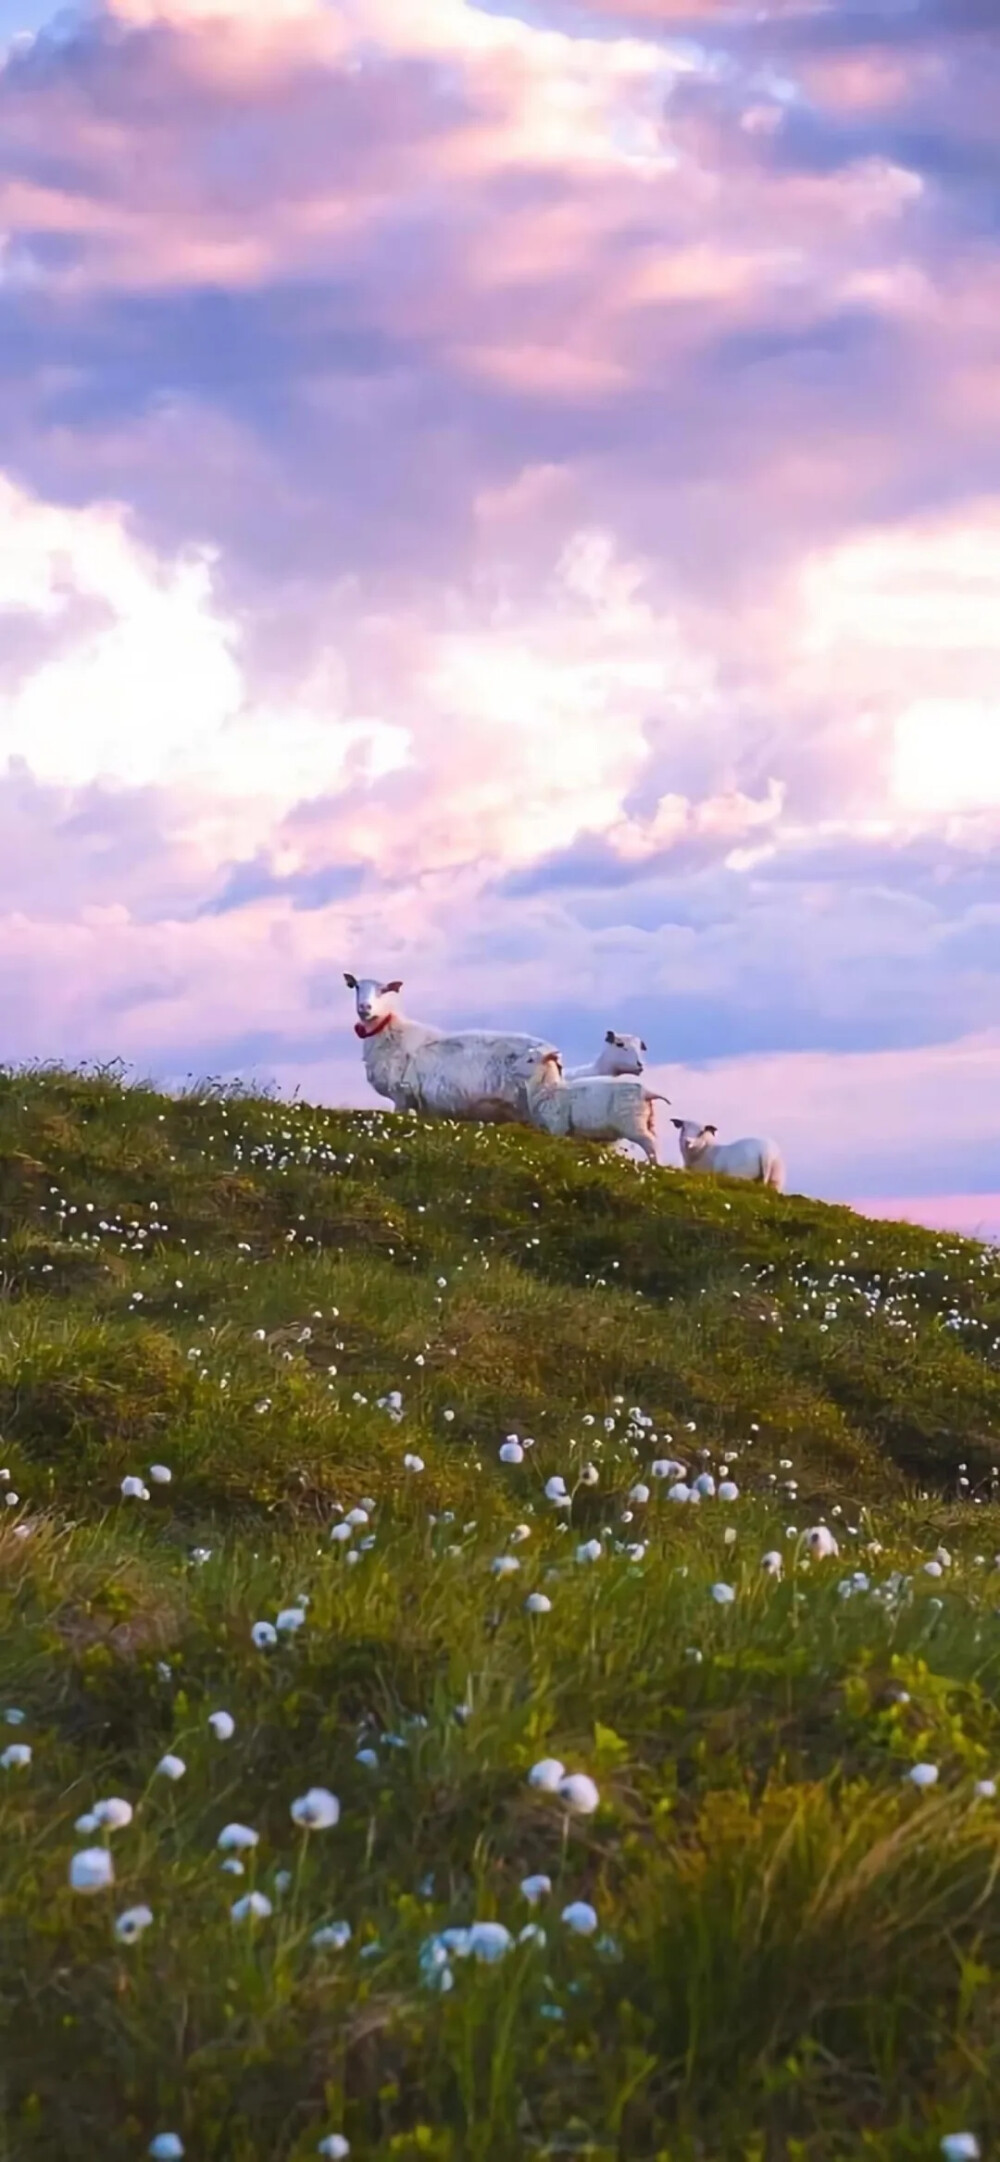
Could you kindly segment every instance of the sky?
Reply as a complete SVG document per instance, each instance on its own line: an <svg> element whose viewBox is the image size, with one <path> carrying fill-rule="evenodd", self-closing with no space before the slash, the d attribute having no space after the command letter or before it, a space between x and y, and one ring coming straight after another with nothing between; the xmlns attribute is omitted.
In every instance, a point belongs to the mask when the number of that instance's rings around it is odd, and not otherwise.
<svg viewBox="0 0 1000 2162"><path fill-rule="evenodd" d="M575 1061L596 1052L607 1027L641 1031L677 1113L780 1140L794 1188L976 1229L1000 1223L1000 21L988 0L126 0L85 12L0 0L0 1058L124 1061L175 1086L190 1074L264 1078L326 1103L368 1101L342 971L403 978L405 1009L422 1020L542 1030Z"/></svg>

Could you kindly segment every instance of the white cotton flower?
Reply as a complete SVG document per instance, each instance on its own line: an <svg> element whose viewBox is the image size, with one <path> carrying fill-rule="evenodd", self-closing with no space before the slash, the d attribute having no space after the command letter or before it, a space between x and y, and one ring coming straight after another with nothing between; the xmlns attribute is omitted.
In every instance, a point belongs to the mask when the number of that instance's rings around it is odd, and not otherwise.
<svg viewBox="0 0 1000 2162"><path fill-rule="evenodd" d="M5 1711L3 1717L6 1724L16 1727L24 1724L26 1720L26 1715L23 1710L16 1707L8 1707Z"/></svg>
<svg viewBox="0 0 1000 2162"><path fill-rule="evenodd" d="M533 1614L549 1613L552 1609L551 1599L543 1593L533 1592L526 1598L524 1603L527 1611Z"/></svg>
<svg viewBox="0 0 1000 2162"><path fill-rule="evenodd" d="M257 1649L261 1650L274 1648L278 1641L277 1631L271 1623L265 1620L259 1620L252 1626L251 1633L252 1642Z"/></svg>
<svg viewBox="0 0 1000 2162"><path fill-rule="evenodd" d="M600 1804L599 1791L594 1781L586 1773L563 1775L558 1784L558 1794L573 1814L586 1815L594 1813Z"/></svg>
<svg viewBox="0 0 1000 2162"><path fill-rule="evenodd" d="M712 1597L717 1604L726 1605L733 1603L736 1597L735 1588L725 1583L720 1582L712 1585Z"/></svg>
<svg viewBox="0 0 1000 2162"><path fill-rule="evenodd" d="M499 1577L506 1577L512 1575L520 1570L520 1561L514 1556L502 1556L494 1559L490 1564L492 1574Z"/></svg>
<svg viewBox="0 0 1000 2162"><path fill-rule="evenodd" d="M346 1525L353 1528L357 1528L367 1524L370 1520L370 1514L368 1508L361 1506L356 1506L347 1513L344 1519Z"/></svg>
<svg viewBox="0 0 1000 2162"><path fill-rule="evenodd" d="M826 1525L819 1525L808 1529L805 1535L806 1543L812 1556L819 1559L839 1556L839 1544Z"/></svg>
<svg viewBox="0 0 1000 2162"><path fill-rule="evenodd" d="M653 1460L650 1468L651 1476L660 1481L671 1479L683 1479L685 1475L685 1467L683 1463L669 1458Z"/></svg>
<svg viewBox="0 0 1000 2162"><path fill-rule="evenodd" d="M340 1801L328 1789L314 1786L291 1804L290 1813L293 1820L301 1829L308 1830L328 1829L336 1825L340 1816Z"/></svg>
<svg viewBox="0 0 1000 2162"><path fill-rule="evenodd" d="M524 1878L520 1885L520 1890L523 1897L533 1906L537 1904L551 1893L552 1887L551 1880L546 1874L538 1874Z"/></svg>
<svg viewBox="0 0 1000 2162"><path fill-rule="evenodd" d="M109 1797L94 1804L92 1813L99 1825L111 1831L123 1829L131 1823L133 1816L132 1804L120 1797Z"/></svg>
<svg viewBox="0 0 1000 2162"><path fill-rule="evenodd" d="M559 1790L560 1783L566 1775L564 1763L554 1758L543 1758L532 1767L528 1774L528 1784L539 1791L554 1793Z"/></svg>
<svg viewBox="0 0 1000 2162"><path fill-rule="evenodd" d="M154 2162L182 2162L185 2152L183 2141L179 2135L171 2131L166 2131L154 2136L149 2145L147 2152Z"/></svg>
<svg viewBox="0 0 1000 2162"><path fill-rule="evenodd" d="M301 1606L294 1606L280 1611L276 1618L276 1630L282 1634L292 1634L302 1627L306 1618L305 1612Z"/></svg>
<svg viewBox="0 0 1000 2162"><path fill-rule="evenodd" d="M739 1489L735 1482L728 1480L722 1480L718 1488L718 1498L725 1502L735 1502L739 1496Z"/></svg>
<svg viewBox="0 0 1000 2162"><path fill-rule="evenodd" d="M650 1489L646 1484L639 1482L630 1491L628 1497L629 1502L638 1506L646 1505L650 1498Z"/></svg>
<svg viewBox="0 0 1000 2162"><path fill-rule="evenodd" d="M930 1763L922 1762L913 1766L906 1775L907 1780L919 1789L929 1788L938 1782L939 1774L939 1767Z"/></svg>
<svg viewBox="0 0 1000 2162"><path fill-rule="evenodd" d="M503 1958L512 1946L513 1941L510 1931L499 1922L473 1922L468 1933L470 1954L481 1963L494 1963Z"/></svg>
<svg viewBox="0 0 1000 2162"><path fill-rule="evenodd" d="M231 1822L225 1826L218 1836L216 1844L220 1851L228 1851L239 1852L251 1849L259 1843L259 1834L256 1830L238 1822Z"/></svg>
<svg viewBox="0 0 1000 2162"><path fill-rule="evenodd" d="M995 1799L997 1792L997 1786L994 1780L987 1778L976 1782L974 1790L976 1797L982 1799Z"/></svg>
<svg viewBox="0 0 1000 2162"><path fill-rule="evenodd" d="M593 1906L583 1900L568 1904L562 1911L561 1920L575 1933L588 1936L593 1934L598 1926L598 1916Z"/></svg>
<svg viewBox="0 0 1000 2162"><path fill-rule="evenodd" d="M421 1473L425 1469L423 1459L415 1453L408 1452L404 1456L403 1462L406 1469L416 1473Z"/></svg>
<svg viewBox="0 0 1000 2162"><path fill-rule="evenodd" d="M945 2162L977 2162L981 2154L980 2144L975 2134L963 2131L943 2136L940 2142L941 2153L945 2158Z"/></svg>
<svg viewBox="0 0 1000 2162"><path fill-rule="evenodd" d="M352 1528L346 1519L342 1522L338 1522L331 1527L329 1536L331 1541L335 1543L344 1543L349 1542L352 1536Z"/></svg>
<svg viewBox="0 0 1000 2162"><path fill-rule="evenodd" d="M221 1872L237 1876L245 1875L244 1865L240 1860L234 1857L229 1857L220 1866Z"/></svg>
<svg viewBox="0 0 1000 2162"><path fill-rule="evenodd" d="M344 1919L317 1928L312 1934L310 1942L318 1948L330 1948L338 1951L345 1948L351 1937L351 1925Z"/></svg>
<svg viewBox="0 0 1000 2162"><path fill-rule="evenodd" d="M580 1474L580 1483L587 1486L593 1486L599 1483L600 1473L595 1465L588 1463L582 1467Z"/></svg>
<svg viewBox="0 0 1000 2162"><path fill-rule="evenodd" d="M26 1744L12 1743L0 1755L0 1769L6 1770L15 1769L25 1769L30 1764L32 1757L32 1751L30 1746Z"/></svg>
<svg viewBox="0 0 1000 2162"><path fill-rule="evenodd" d="M379 1760L376 1751L368 1746L356 1752L356 1761L368 1769L378 1769Z"/></svg>
<svg viewBox="0 0 1000 2162"><path fill-rule="evenodd" d="M185 1761L177 1755L172 1753L167 1753L159 1761L155 1768L155 1773L168 1779L173 1782L179 1781L185 1775L187 1767Z"/></svg>
<svg viewBox="0 0 1000 2162"><path fill-rule="evenodd" d="M154 1918L151 1909L145 1905L139 1905L125 1911L115 1919L115 1936L119 1941L129 1944L134 1943L152 1923Z"/></svg>
<svg viewBox="0 0 1000 2162"><path fill-rule="evenodd" d="M943 1546L939 1546L935 1553L934 1558L940 1565L942 1569L948 1569L952 1564L952 1557L949 1551Z"/></svg>
<svg viewBox="0 0 1000 2162"><path fill-rule="evenodd" d="M506 1464L520 1464L524 1458L524 1451L520 1442L514 1438L510 1438L501 1445L498 1453L500 1462Z"/></svg>
<svg viewBox="0 0 1000 2162"><path fill-rule="evenodd" d="M75 1830L83 1836L88 1836L100 1829L100 1821L93 1811L84 1813L75 1820Z"/></svg>
<svg viewBox="0 0 1000 2162"><path fill-rule="evenodd" d="M272 1902L264 1895L256 1890L243 1896L233 1904L230 1910L231 1919L235 1922L256 1919L267 1919L272 1913Z"/></svg>
<svg viewBox="0 0 1000 2162"><path fill-rule="evenodd" d="M783 1565L783 1558L780 1552L776 1550L771 1550L763 1555L761 1565L765 1572L776 1577L782 1575Z"/></svg>
<svg viewBox="0 0 1000 2162"><path fill-rule="evenodd" d="M531 1537L531 1527L525 1523L520 1523L509 1533L509 1544L520 1544Z"/></svg>
<svg viewBox="0 0 1000 2162"><path fill-rule="evenodd" d="M97 1847L78 1851L72 1856L69 1869L69 1883L72 1889L82 1894L94 1894L109 1888L114 1883L114 1867L112 1858L107 1848Z"/></svg>
<svg viewBox="0 0 1000 2162"><path fill-rule="evenodd" d="M667 1499L676 1503L690 1503L695 1496L694 1490L685 1483L680 1481L671 1485L667 1491Z"/></svg>
<svg viewBox="0 0 1000 2162"><path fill-rule="evenodd" d="M599 1540L591 1539L578 1546L576 1550L576 1560L580 1563L594 1563L602 1558L603 1549Z"/></svg>
<svg viewBox="0 0 1000 2162"><path fill-rule="evenodd" d="M693 1482L693 1490L705 1498L713 1498L716 1494L716 1482L712 1474L703 1471Z"/></svg>
<svg viewBox="0 0 1000 2162"><path fill-rule="evenodd" d="M923 1565L923 1573L933 1578L940 1578L943 1574L942 1566L936 1559L932 1559Z"/></svg>
<svg viewBox="0 0 1000 2162"><path fill-rule="evenodd" d="M547 1942L546 1931L538 1924L533 1922L524 1925L518 1933L517 1942L521 1944L533 1943L540 1949L544 1948Z"/></svg>
<svg viewBox="0 0 1000 2162"><path fill-rule="evenodd" d="M319 2142L316 2152L321 2156L327 2158L327 2162L344 2162L350 2151L350 2143L344 2136L338 2133L332 2133Z"/></svg>
<svg viewBox="0 0 1000 2162"><path fill-rule="evenodd" d="M562 1475L554 1474L546 1482L544 1491L547 1499L557 1506L564 1506L569 1505L570 1498L567 1492L565 1481Z"/></svg>
<svg viewBox="0 0 1000 2162"><path fill-rule="evenodd" d="M149 1475L154 1483L164 1485L171 1483L173 1475L169 1467L160 1463L149 1466Z"/></svg>
<svg viewBox="0 0 1000 2162"><path fill-rule="evenodd" d="M128 1475L121 1480L120 1491L123 1498L143 1500L148 1502L149 1492L142 1480L136 1476Z"/></svg>
<svg viewBox="0 0 1000 2162"><path fill-rule="evenodd" d="M208 1716L208 1723L215 1737L222 1741L228 1741L235 1734L235 1722L229 1712L224 1710L219 1710Z"/></svg>

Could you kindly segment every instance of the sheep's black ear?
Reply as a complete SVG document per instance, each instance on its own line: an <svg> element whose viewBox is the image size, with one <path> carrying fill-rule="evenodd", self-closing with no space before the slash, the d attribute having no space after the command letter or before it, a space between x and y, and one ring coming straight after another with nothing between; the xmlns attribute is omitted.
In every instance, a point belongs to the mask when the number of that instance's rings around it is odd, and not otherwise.
<svg viewBox="0 0 1000 2162"><path fill-rule="evenodd" d="M682 1129L684 1122L680 1118L672 1117L671 1122L678 1131Z"/></svg>
<svg viewBox="0 0 1000 2162"><path fill-rule="evenodd" d="M703 1126L703 1132L715 1136L717 1133L717 1127L713 1124Z"/></svg>
<svg viewBox="0 0 1000 2162"><path fill-rule="evenodd" d="M606 1032L605 1042L612 1045L615 1041L615 1033L610 1027Z"/></svg>
<svg viewBox="0 0 1000 2162"><path fill-rule="evenodd" d="M642 1052L647 1052L647 1045L645 1041L640 1039L640 1043L639 1047Z"/></svg>
<svg viewBox="0 0 1000 2162"><path fill-rule="evenodd" d="M402 981L396 980L382 985L380 988L380 995L397 993L401 991L402 987Z"/></svg>
<svg viewBox="0 0 1000 2162"><path fill-rule="evenodd" d="M344 977L345 984L350 988L357 989L357 981L353 974L345 972Z"/></svg>

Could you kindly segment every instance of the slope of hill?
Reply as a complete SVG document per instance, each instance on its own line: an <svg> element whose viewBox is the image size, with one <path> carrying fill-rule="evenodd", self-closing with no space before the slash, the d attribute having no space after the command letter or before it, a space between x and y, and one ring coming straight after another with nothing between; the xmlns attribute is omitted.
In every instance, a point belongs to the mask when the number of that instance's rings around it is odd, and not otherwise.
<svg viewBox="0 0 1000 2162"><path fill-rule="evenodd" d="M321 1111L210 1089L173 1101L105 1076L40 1072L0 1077L0 1429L7 1504L0 1526L0 1806L6 2152L30 2162L130 2162L150 2149L226 2162L298 2162L319 2152L492 2161L559 2154L754 2162L933 2156L947 2132L1000 2133L1000 1799L998 1532L1000 1264L976 1245L791 1198L658 1174L526 1134ZM87 1895L69 1882L74 1854L108 1853L114 1882ZM314 1786L338 1797L338 1821L303 1828L291 1806ZM559 1792L528 1780L547 1757L596 1785ZM726 1490L683 1502L673 1464ZM811 1556L804 1534L825 1521L840 1556ZM132 1808L118 1829L95 1805L111 1796Z"/></svg>

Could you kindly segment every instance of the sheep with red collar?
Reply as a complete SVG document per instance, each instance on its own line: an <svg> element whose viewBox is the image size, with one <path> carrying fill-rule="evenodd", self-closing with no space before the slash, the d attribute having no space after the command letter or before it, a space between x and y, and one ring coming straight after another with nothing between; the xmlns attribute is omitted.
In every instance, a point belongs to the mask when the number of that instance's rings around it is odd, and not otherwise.
<svg viewBox="0 0 1000 2162"><path fill-rule="evenodd" d="M530 1035L470 1030L452 1033L406 1018L398 1005L401 981L381 982L345 973L345 983L354 991L357 1015L355 1031L362 1042L366 1077L375 1092L390 1099L397 1111L414 1111L459 1119L501 1123L529 1119L525 1082L515 1070L518 1059L533 1050L551 1051L551 1047Z"/></svg>
<svg viewBox="0 0 1000 2162"><path fill-rule="evenodd" d="M544 1132L608 1142L623 1140L637 1144L654 1165L658 1162L653 1104L670 1100L646 1089L638 1078L589 1076L573 1080L563 1074L558 1053L544 1047L533 1047L518 1061L516 1071L524 1077L531 1122Z"/></svg>
<svg viewBox="0 0 1000 2162"><path fill-rule="evenodd" d="M622 1034L609 1028L597 1057L587 1065L564 1069L566 1082L585 1078L639 1076L645 1070L643 1057L647 1049L645 1041L634 1035Z"/></svg>
<svg viewBox="0 0 1000 2162"><path fill-rule="evenodd" d="M774 1142L765 1138L745 1137L726 1144L716 1141L717 1128L713 1125L701 1125L696 1121L673 1118L672 1123L677 1130L684 1169L695 1172L720 1174L763 1183L782 1193L785 1183L785 1168L780 1150Z"/></svg>

